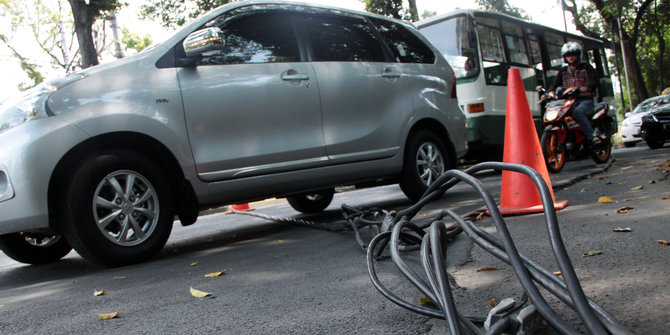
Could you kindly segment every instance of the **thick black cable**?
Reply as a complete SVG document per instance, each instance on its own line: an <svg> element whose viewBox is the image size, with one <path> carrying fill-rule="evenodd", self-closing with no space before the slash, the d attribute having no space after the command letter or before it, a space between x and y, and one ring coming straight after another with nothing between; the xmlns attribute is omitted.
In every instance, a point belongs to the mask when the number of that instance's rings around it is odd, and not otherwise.
<svg viewBox="0 0 670 335"><path fill-rule="evenodd" d="M455 170L449 171L432 184L421 199L414 205L402 211L385 216L382 225L382 233L373 239L368 250L368 268L374 285L380 292L395 303L411 310L420 310L423 315L431 316L437 314L449 321L451 333L459 333L461 325L466 325L466 332L478 333L467 317L462 317L455 308L451 294L451 290L443 263L446 256L446 250L443 246L448 238L446 224L441 218L449 217L455 220L466 233L476 244L512 266L524 290L539 312L550 324L563 333L572 333L576 331L557 316L536 288L535 281L547 289L578 313L588 331L593 334L607 334L605 328L614 334L630 334L618 321L584 294L568 256L559 231L553 200L549 189L539 173L524 165L489 162L476 165L462 172ZM559 266L564 275L562 281L525 256L519 253L492 197L481 182L472 175L485 170L504 170L525 174L534 182L540 193L545 210L545 218L548 234L554 255ZM416 227L422 225L413 225L410 221L425 204L444 195L447 190L462 180L479 192L487 207L498 232L500 240L478 228L470 221L463 220L452 211L444 210L432 224L428 235L424 234L421 247L422 261L432 292L427 287L426 283L401 260L398 243L405 227ZM379 244L383 249L389 243L391 256L400 271L423 293L437 303L442 313L437 313L404 301L389 291L379 282L374 269L375 254L379 257L384 249L378 250ZM488 333L499 333L502 329L511 325L506 316L491 326Z"/></svg>

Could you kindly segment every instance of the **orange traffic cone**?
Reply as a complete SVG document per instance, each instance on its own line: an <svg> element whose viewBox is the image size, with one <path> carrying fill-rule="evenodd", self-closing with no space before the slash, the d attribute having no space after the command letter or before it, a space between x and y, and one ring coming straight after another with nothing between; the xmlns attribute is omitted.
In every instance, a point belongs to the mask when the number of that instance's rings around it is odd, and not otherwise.
<svg viewBox="0 0 670 335"><path fill-rule="evenodd" d="M513 68L508 70L508 80L503 161L509 163L524 164L536 170L542 177L549 188L556 210L562 209L568 204L567 200L557 202L554 197L551 183L533 121L519 69ZM524 174L510 171L503 171L499 210L504 215L515 215L544 212L539 191L531 179Z"/></svg>
<svg viewBox="0 0 670 335"><path fill-rule="evenodd" d="M235 212L236 211L251 211L255 210L250 208L248 203L243 203L245 204L234 204L230 205L230 207L232 210L226 212L225 214L231 214Z"/></svg>

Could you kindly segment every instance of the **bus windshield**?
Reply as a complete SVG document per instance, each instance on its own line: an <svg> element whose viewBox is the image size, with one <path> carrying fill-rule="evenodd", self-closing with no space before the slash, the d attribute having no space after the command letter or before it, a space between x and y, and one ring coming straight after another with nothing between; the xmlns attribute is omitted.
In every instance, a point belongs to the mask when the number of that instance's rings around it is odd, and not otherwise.
<svg viewBox="0 0 670 335"><path fill-rule="evenodd" d="M476 77L480 71L479 66L477 45L475 32L473 26L465 15L461 15L444 21L439 24L427 26L420 31L442 52L445 58L451 66L455 74L458 79L465 78Z"/></svg>

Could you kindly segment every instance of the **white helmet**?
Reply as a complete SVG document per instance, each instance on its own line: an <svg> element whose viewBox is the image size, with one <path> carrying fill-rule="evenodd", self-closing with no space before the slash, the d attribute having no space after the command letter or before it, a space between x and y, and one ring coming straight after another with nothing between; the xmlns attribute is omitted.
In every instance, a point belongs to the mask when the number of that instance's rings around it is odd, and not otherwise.
<svg viewBox="0 0 670 335"><path fill-rule="evenodd" d="M578 55L579 59L581 59L582 51L582 46L578 43L573 41L569 41L564 44L561 48L561 53L562 57L564 57L570 54L574 54Z"/></svg>

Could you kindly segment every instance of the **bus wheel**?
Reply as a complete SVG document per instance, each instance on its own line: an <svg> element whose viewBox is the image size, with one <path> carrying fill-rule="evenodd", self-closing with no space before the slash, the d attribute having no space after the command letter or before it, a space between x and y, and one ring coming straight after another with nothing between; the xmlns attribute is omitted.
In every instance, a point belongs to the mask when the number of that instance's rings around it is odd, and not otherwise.
<svg viewBox="0 0 670 335"><path fill-rule="evenodd" d="M290 196L286 198L291 207L300 212L305 213L317 213L322 211L329 206L332 201L334 194L334 188L330 188L318 191Z"/></svg>
<svg viewBox="0 0 670 335"><path fill-rule="evenodd" d="M429 186L447 170L452 166L444 142L436 135L432 132L426 130L422 130L413 134L409 139L406 147L402 171L399 184L404 194L413 201L418 201Z"/></svg>
<svg viewBox="0 0 670 335"><path fill-rule="evenodd" d="M553 131L547 131L542 134L541 139L541 145L546 165L548 170L553 173L557 173L561 171L565 163L566 157L566 148L564 143L559 143L557 133Z"/></svg>

